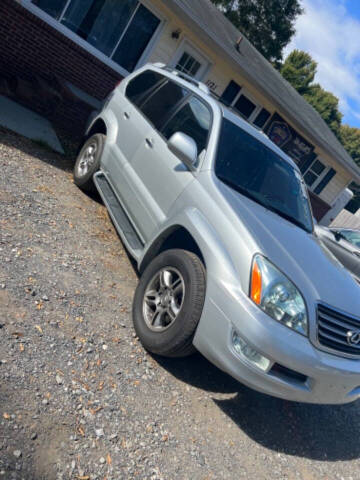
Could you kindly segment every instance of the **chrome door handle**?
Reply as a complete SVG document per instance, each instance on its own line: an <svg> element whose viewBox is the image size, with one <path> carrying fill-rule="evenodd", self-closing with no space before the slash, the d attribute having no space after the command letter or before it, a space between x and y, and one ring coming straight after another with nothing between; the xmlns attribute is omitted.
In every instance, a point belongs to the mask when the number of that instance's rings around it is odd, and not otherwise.
<svg viewBox="0 0 360 480"><path fill-rule="evenodd" d="M128 120L130 119L130 114L129 113L125 111L124 114L124 118Z"/></svg>
<svg viewBox="0 0 360 480"><path fill-rule="evenodd" d="M154 143L153 139L149 138L145 138L147 139L145 141L146 143L149 148L153 148L154 147Z"/></svg>

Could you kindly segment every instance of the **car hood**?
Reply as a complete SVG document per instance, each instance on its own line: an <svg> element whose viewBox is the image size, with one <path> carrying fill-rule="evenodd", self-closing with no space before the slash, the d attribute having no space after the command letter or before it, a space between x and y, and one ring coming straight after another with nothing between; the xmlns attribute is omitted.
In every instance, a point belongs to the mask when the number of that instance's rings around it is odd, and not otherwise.
<svg viewBox="0 0 360 480"><path fill-rule="evenodd" d="M251 236L254 247L254 254L258 252L265 256L296 284L305 297L310 297L314 301L320 301L354 315L360 316L360 286L342 265L325 246L322 241L313 234L307 232L283 218L237 192L222 183L220 189L224 198Z"/></svg>

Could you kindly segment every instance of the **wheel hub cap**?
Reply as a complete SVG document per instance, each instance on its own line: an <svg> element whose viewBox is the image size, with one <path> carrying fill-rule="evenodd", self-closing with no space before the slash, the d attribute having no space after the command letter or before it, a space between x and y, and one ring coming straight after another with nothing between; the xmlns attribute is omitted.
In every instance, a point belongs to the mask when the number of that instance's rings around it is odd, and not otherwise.
<svg viewBox="0 0 360 480"><path fill-rule="evenodd" d="M78 175L81 176L85 176L95 161L95 157L97 149L97 144L95 143L91 143L84 151L79 163L78 168Z"/></svg>
<svg viewBox="0 0 360 480"><path fill-rule="evenodd" d="M146 324L152 331L161 332L171 327L177 319L183 304L185 292L185 286L183 278L179 271L172 267L167 267L160 270L151 280L146 288L143 303L143 313Z"/></svg>

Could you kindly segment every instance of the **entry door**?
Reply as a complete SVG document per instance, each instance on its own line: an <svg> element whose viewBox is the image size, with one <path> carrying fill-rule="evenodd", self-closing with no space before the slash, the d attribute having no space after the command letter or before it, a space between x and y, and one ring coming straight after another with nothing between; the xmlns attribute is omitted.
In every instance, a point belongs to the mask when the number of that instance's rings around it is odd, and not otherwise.
<svg viewBox="0 0 360 480"><path fill-rule="evenodd" d="M178 70L199 80L201 80L205 74L209 67L209 63L203 55L193 47L186 40L182 45L176 53L174 58L172 62L172 67Z"/></svg>

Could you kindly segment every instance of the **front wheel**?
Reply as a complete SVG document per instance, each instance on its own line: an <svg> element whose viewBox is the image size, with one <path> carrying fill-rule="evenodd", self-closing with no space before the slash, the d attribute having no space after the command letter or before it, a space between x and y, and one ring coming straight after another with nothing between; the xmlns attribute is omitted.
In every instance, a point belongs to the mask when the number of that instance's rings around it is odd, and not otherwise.
<svg viewBox="0 0 360 480"><path fill-rule="evenodd" d="M202 313L205 297L206 283L204 266L198 256L191 252L183 250L170 250L164 252L154 259L146 269L140 280L134 296L133 309L133 321L135 330L141 342L147 350L155 354L170 357L184 357L194 353L195 349L192 343L195 332Z"/></svg>
<svg viewBox="0 0 360 480"><path fill-rule="evenodd" d="M102 134L95 134L86 141L80 151L75 164L73 173L74 179L74 183L83 190L88 191L93 191L95 187L93 183L93 175L99 170L101 157L104 147L106 137Z"/></svg>

